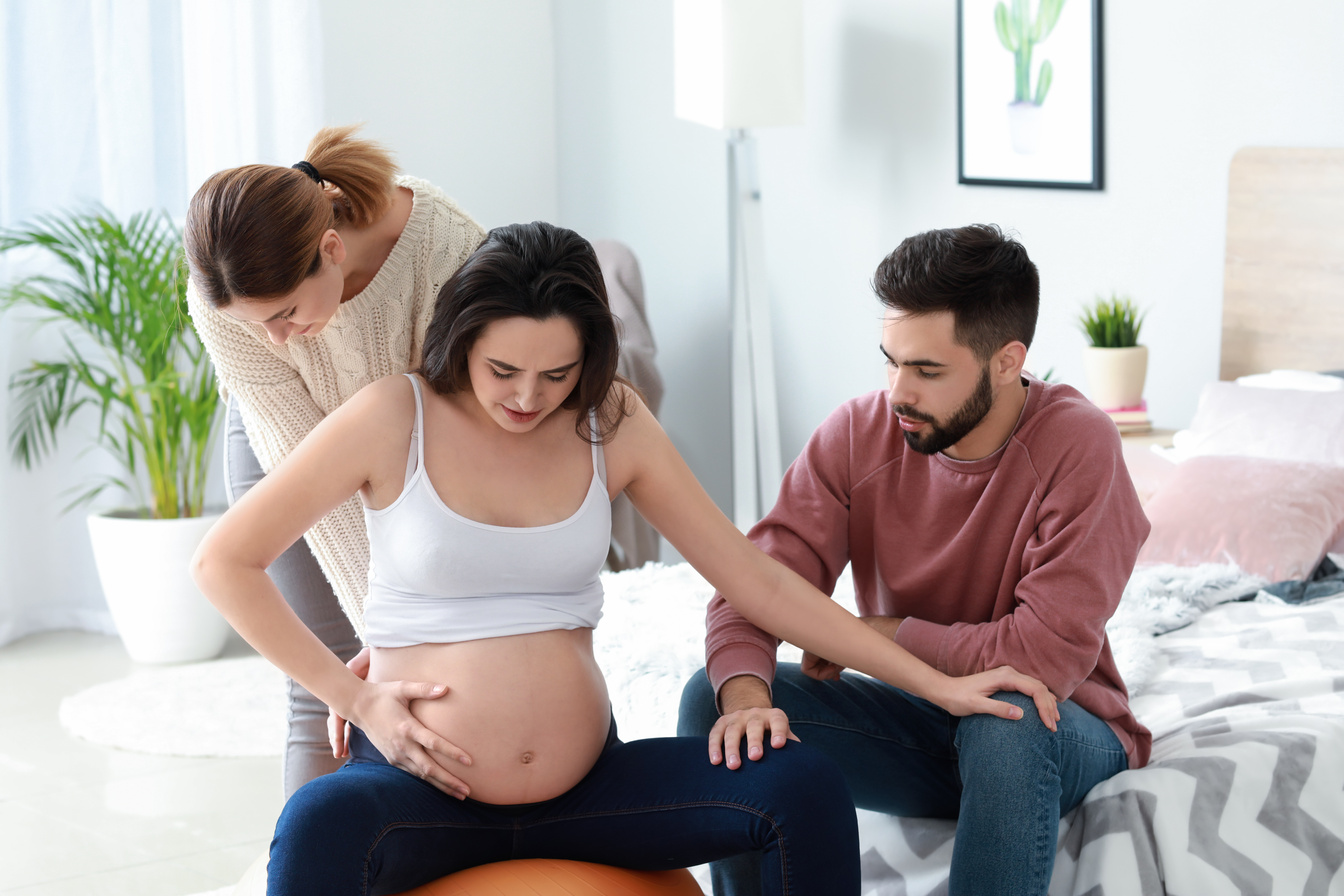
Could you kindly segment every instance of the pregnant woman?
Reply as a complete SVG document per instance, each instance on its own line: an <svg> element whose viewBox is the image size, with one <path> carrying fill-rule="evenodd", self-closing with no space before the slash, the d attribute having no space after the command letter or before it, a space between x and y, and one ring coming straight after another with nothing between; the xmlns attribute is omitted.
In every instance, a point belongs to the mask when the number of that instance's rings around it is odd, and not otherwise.
<svg viewBox="0 0 1344 896"><path fill-rule="evenodd" d="M1055 701L1041 683L1007 668L951 679L911 656L754 548L712 503L633 390L615 378L617 339L596 257L581 236L549 224L497 228L442 288L425 340L424 365L417 373L378 380L328 415L282 464L238 501L207 536L193 564L202 589L250 644L352 724L347 765L304 786L287 804L277 825L268 872L270 894L393 894L464 867L521 857L569 858L646 869L682 867L750 851L762 854L762 891L773 894L856 894L859 886L856 816L843 781L827 759L800 742L786 745L735 771L710 762L700 737L620 742L591 642L603 599L599 577L610 536L610 499L621 492L742 613L795 644L925 697L956 714L1021 715L1017 708L988 696L1006 688L1031 694L1048 726L1055 721ZM314 522L354 494L362 500L371 544L370 594L364 619L371 652L363 679L321 644L289 609L264 570Z"/></svg>

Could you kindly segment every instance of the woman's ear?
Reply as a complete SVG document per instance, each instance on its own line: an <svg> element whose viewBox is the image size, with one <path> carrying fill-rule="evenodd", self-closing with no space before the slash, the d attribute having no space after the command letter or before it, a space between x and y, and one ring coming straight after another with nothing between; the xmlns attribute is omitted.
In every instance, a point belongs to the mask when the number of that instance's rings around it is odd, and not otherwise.
<svg viewBox="0 0 1344 896"><path fill-rule="evenodd" d="M328 229L323 235L319 244L319 250L335 264L339 265L343 263L346 257L346 248L338 232L334 229Z"/></svg>

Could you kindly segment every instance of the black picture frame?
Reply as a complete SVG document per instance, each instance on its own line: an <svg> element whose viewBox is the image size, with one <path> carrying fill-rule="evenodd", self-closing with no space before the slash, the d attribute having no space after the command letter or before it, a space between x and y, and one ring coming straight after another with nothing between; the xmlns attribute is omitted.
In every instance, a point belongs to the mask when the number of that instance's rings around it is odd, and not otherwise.
<svg viewBox="0 0 1344 896"><path fill-rule="evenodd" d="M1089 190L1103 190L1103 113L1102 0L957 0L958 176L959 184ZM1024 32L1032 38L1042 30L1047 33L1027 45L1027 52L1021 55L1008 47ZM1025 54L1025 67L1018 59Z"/></svg>

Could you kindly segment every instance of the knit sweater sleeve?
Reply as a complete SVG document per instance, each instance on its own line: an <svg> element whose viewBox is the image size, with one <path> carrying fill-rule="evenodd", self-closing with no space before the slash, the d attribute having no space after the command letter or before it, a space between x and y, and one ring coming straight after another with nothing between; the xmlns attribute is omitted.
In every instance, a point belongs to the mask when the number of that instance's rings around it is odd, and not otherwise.
<svg viewBox="0 0 1344 896"><path fill-rule="evenodd" d="M851 474L850 453L851 415L848 403L832 413L811 437L798 459L787 469L775 507L747 535L758 547L826 594L830 594L849 559L848 546ZM754 675L770 685L774 676L778 639L751 624L717 592L707 608L706 671L717 695L724 682L738 675Z"/></svg>
<svg viewBox="0 0 1344 896"><path fill-rule="evenodd" d="M262 326L239 321L205 303L190 284L187 302L195 329L214 363L221 397L227 400L231 395L237 402L251 446L264 472L272 471L325 416L298 371L273 348ZM367 587L368 546L361 504L354 496L326 516L304 536L357 631L361 631L362 606Z"/></svg>

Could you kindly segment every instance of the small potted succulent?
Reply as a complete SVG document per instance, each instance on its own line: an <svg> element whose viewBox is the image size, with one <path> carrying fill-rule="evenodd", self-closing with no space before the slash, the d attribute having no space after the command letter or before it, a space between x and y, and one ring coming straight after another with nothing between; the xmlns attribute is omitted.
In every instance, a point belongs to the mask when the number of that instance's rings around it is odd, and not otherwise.
<svg viewBox="0 0 1344 896"><path fill-rule="evenodd" d="M1131 299L1114 295L1108 298L1099 296L1090 304L1085 305L1078 317L1079 326L1090 342L1084 353L1084 369L1092 401L1104 410L1113 411L1141 407L1148 357L1147 347L1139 344L1139 336L1146 312L1140 312Z"/></svg>

